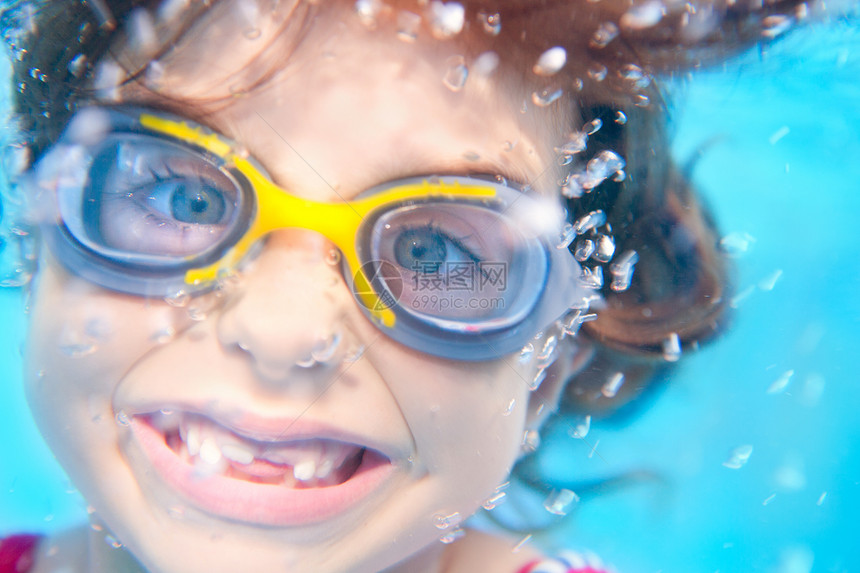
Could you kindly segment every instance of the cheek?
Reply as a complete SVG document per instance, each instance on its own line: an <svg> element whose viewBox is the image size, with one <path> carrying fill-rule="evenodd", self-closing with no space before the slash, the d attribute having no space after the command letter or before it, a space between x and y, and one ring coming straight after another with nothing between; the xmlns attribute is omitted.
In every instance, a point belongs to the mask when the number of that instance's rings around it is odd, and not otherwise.
<svg viewBox="0 0 860 573"><path fill-rule="evenodd" d="M116 416L112 406L112 398L119 381L137 360L181 328L175 310L165 303L109 293L75 277L70 276L51 263L43 263L32 292L29 327L25 358L25 380L28 398L37 422L46 438L56 451L63 451L57 446L85 434L90 427L112 425Z"/></svg>

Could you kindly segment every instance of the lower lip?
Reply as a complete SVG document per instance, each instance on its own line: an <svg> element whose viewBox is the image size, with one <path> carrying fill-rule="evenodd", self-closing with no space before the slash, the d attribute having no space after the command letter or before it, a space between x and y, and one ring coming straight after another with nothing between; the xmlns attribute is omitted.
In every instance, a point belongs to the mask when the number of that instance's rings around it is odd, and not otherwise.
<svg viewBox="0 0 860 573"><path fill-rule="evenodd" d="M131 425L134 435L156 470L168 484L201 509L209 513L231 519L262 525L287 527L304 525L327 520L347 511L382 485L393 474L394 466L386 458L366 450L361 464L351 478L339 485L318 488L296 489L281 485L257 483L218 475L200 476L191 465L177 455L166 443L163 435L143 419L133 418Z"/></svg>

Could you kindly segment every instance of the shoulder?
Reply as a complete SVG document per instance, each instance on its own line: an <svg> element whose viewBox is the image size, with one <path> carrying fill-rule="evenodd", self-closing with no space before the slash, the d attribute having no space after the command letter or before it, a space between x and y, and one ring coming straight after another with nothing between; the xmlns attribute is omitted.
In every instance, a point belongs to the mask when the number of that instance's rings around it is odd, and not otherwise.
<svg viewBox="0 0 860 573"><path fill-rule="evenodd" d="M0 573L24 573L30 571L34 565L36 548L39 542L42 538L38 535L28 534L17 534L8 536L4 538L0 538Z"/></svg>

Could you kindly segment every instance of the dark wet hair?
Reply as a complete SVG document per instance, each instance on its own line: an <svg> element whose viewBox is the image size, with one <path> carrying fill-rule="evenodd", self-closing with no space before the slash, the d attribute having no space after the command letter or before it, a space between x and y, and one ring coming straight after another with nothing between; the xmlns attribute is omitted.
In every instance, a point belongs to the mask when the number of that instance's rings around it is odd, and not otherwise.
<svg viewBox="0 0 860 573"><path fill-rule="evenodd" d="M651 389L670 363L663 357L666 340L677 341L682 350L694 349L726 325L729 287L728 266L718 248L718 234L713 220L693 190L687 175L675 165L669 154L667 102L657 79L720 60L764 38L772 37L803 15L803 4L794 0L721 0L690 8L682 2L657 14L636 14L626 0L507 0L465 2L469 26L497 17L502 27L490 46L529 63L547 48L563 45L572 56L563 71L578 117L584 122L600 119L604 126L590 137L590 150L613 150L625 157L627 178L620 182L608 180L593 192L568 202L571 221L597 208L605 212L615 238L617 254L633 249L639 256L629 289L617 293L607 284L600 291L606 302L596 321L585 323L577 342L594 348L594 357L566 386L561 408L572 413L599 413L617 410ZM138 8L154 10L160 2L152 0L54 0L38 4L32 34L13 41L15 95L14 106L21 131L36 158L55 140L73 112L77 101L88 98L87 82L97 64L117 42L131 13ZM600 392L607 379L621 371L626 382L615 396L609 399ZM192 0L192 8L203 11L210 2ZM392 0L398 6L408 3Z"/></svg>

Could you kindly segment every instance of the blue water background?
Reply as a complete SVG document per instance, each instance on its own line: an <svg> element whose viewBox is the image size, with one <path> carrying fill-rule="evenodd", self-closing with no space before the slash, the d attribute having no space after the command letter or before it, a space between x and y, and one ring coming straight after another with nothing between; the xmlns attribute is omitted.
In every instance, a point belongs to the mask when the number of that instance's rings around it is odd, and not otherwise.
<svg viewBox="0 0 860 573"><path fill-rule="evenodd" d="M798 33L761 53L748 54L719 69L679 82L674 124L676 156L683 161L704 148L694 172L696 182L711 204L724 233L752 237L749 248L736 259L737 308L733 327L721 340L683 362L655 402L623 427L595 424L585 440L572 439L561 429L545 434L542 462L548 474L591 479L637 470L652 470L662 481L632 485L579 504L565 526L543 540L556 545L593 549L624 573L766 572L793 573L860 571L860 550L856 549L860 510L858 350L860 346L860 265L858 261L860 201L860 34L856 25L839 23ZM41 442L25 407L20 381L20 347L24 324L21 292L0 291L0 534L24 530L56 530L84 518L86 505L70 487ZM749 461L740 470L723 467L734 447L753 445ZM783 392L767 393L772 384L787 371L794 372ZM771 290L767 288L778 270L781 274Z"/></svg>

